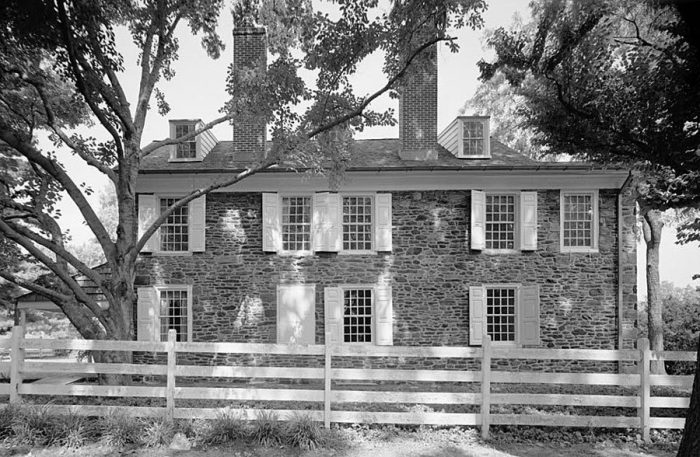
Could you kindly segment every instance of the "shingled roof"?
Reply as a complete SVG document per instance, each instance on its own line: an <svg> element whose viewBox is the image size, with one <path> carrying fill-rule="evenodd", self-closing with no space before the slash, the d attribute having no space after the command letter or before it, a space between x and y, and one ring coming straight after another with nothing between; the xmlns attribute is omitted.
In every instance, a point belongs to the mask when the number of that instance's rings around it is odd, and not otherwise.
<svg viewBox="0 0 700 457"><path fill-rule="evenodd" d="M531 159L491 137L491 159L459 159L442 147L438 145L438 159L425 161L404 160L399 157L401 143L399 139L371 139L354 141L347 170L388 169L461 168L465 169L480 168L487 166L531 167L543 163ZM156 150L142 160L141 173L217 171L232 171L245 169L255 163L255 155L240 153L234 155L232 151L233 141L220 141L201 162L169 162L169 150L164 147ZM292 164L284 164L277 169L293 168Z"/></svg>

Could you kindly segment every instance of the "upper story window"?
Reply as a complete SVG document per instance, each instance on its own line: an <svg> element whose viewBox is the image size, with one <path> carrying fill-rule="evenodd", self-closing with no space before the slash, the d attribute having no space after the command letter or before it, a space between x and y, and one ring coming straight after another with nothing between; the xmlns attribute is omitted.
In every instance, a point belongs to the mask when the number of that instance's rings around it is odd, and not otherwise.
<svg viewBox="0 0 700 457"><path fill-rule="evenodd" d="M160 251L169 252L184 252L188 251L189 245L189 209L188 205L183 205L171 213L160 227ZM177 198L160 198L160 212L163 212L178 200Z"/></svg>
<svg viewBox="0 0 700 457"><path fill-rule="evenodd" d="M485 249L502 250L512 250L516 248L516 202L515 195L486 194L485 225Z"/></svg>
<svg viewBox="0 0 700 457"><path fill-rule="evenodd" d="M180 159L192 159L196 158L196 141L195 137L193 137L184 142L177 144L175 158ZM175 127L175 137L178 138L195 131L195 126L192 124L177 124Z"/></svg>
<svg viewBox="0 0 700 457"><path fill-rule="evenodd" d="M160 306L159 316L160 328L160 341L168 341L168 332L172 329L176 330L176 341L188 341L188 335L190 315L189 311L190 307L190 295L188 289L182 289L176 288L172 289L171 288L159 290Z"/></svg>
<svg viewBox="0 0 700 457"><path fill-rule="evenodd" d="M561 250L565 252L585 252L597 250L598 244L597 236L598 204L597 192L562 192L561 197Z"/></svg>
<svg viewBox="0 0 700 457"><path fill-rule="evenodd" d="M293 252L309 252L312 248L311 239L312 217L312 198L308 196L292 196L288 197L282 197L281 201L282 205L281 231L282 237L282 251Z"/></svg>
<svg viewBox="0 0 700 457"><path fill-rule="evenodd" d="M373 198L370 196L343 196L342 207L342 251L371 251L373 248Z"/></svg>

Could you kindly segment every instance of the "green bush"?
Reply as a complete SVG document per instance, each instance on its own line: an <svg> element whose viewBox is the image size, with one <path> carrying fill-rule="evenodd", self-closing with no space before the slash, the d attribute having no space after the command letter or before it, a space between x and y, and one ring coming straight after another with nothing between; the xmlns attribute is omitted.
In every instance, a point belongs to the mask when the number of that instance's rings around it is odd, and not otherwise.
<svg viewBox="0 0 700 457"><path fill-rule="evenodd" d="M278 419L278 415L273 411L267 411L263 410L258 415L252 426L251 437L255 443L265 446L273 446L281 444L284 436L284 431L282 426Z"/></svg>
<svg viewBox="0 0 700 457"><path fill-rule="evenodd" d="M6 405L0 409L0 440L8 438L12 435L13 431L13 425L15 421L15 416L19 414L19 407L12 405Z"/></svg>
<svg viewBox="0 0 700 457"><path fill-rule="evenodd" d="M245 438L246 434L245 425L240 411L228 407L218 412L214 419L206 421L198 421L195 425L195 431L196 441L204 445L209 445L229 443Z"/></svg>
<svg viewBox="0 0 700 457"><path fill-rule="evenodd" d="M307 414L295 414L287 424L287 431L286 435L288 444L305 450L314 449L321 444L322 435L320 426Z"/></svg>
<svg viewBox="0 0 700 457"><path fill-rule="evenodd" d="M109 446L119 448L131 444L140 444L143 427L142 422L121 412L112 412L100 418L97 426L100 432L103 443Z"/></svg>

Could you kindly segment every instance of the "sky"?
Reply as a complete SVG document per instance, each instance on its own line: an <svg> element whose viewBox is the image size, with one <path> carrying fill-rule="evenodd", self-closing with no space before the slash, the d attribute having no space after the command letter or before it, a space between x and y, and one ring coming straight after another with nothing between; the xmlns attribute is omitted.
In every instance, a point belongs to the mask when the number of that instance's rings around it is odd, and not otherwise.
<svg viewBox="0 0 700 457"><path fill-rule="evenodd" d="M168 137L168 119L199 118L207 121L219 116L219 109L226 99L225 84L227 68L231 62L232 20L227 10L220 18L219 33L227 46L219 60L211 60L201 47L199 40L191 36L187 27L181 25L179 37L180 47L179 58L173 65L176 75L172 80L160 83L159 87L164 91L171 110L166 117L161 117L154 108L149 112L142 147L154 140ZM461 107L475 92L479 84L477 62L483 58L487 60L493 57L483 43L485 30L509 26L516 15L524 19L530 18L526 0L491 0L484 16L485 26L482 30L461 29L455 33L460 49L458 53L452 53L443 45L438 50L438 131L442 130L458 114ZM691 284L700 286L700 281L692 281L692 275L700 272L700 248L698 244L679 246L675 244L675 230L671 228L664 231L661 252L661 279L682 286ZM128 100L136 100L138 90L137 51L126 30L117 30L117 46L124 57L125 72L121 76ZM381 56L373 55L358 68L358 74L352 81L358 93L371 93L385 83L376 76L381 67ZM105 178L73 157L64 157L63 162L74 177L87 183L96 191L108 185ZM91 235L86 226L76 221L82 220L76 208L66 198L61 207L62 214L61 225L69 228L75 243ZM381 138L398 137L398 126L367 129L359 134L357 138ZM638 246L638 290L640 296L644 294L645 268L644 246L641 242ZM232 134L229 124L225 123L214 128L213 132L219 140L231 140ZM380 111L389 106L398 107L398 103L384 96L370 107ZM104 138L100 133L92 132L95 136ZM92 202L98 201L93 195Z"/></svg>

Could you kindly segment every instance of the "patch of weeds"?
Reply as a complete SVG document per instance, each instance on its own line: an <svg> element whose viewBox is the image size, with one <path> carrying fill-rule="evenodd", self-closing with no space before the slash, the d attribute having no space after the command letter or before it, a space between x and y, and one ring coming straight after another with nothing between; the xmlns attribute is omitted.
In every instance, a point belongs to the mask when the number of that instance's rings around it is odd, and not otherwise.
<svg viewBox="0 0 700 457"><path fill-rule="evenodd" d="M15 416L19 415L19 407L15 405L6 405L0 409L0 440L10 437L12 435L13 431L12 427L15 420Z"/></svg>
<svg viewBox="0 0 700 457"><path fill-rule="evenodd" d="M76 414L72 413L60 418L59 427L59 438L57 444L69 448L77 448L84 445L96 436L96 432L94 428L94 423L85 417Z"/></svg>
<svg viewBox="0 0 700 457"><path fill-rule="evenodd" d="M132 444L140 444L140 439L143 429L143 423L140 421L128 416L124 412L116 411L108 414L102 417L98 420L98 428L101 433L101 438L103 443L108 446L119 448Z"/></svg>
<svg viewBox="0 0 700 457"><path fill-rule="evenodd" d="M275 446L281 444L284 436L284 431L277 414L275 411L265 410L261 410L252 426L251 435L250 435L253 441L263 446Z"/></svg>
<svg viewBox="0 0 700 457"><path fill-rule="evenodd" d="M143 431L142 444L147 447L151 447L168 446L171 442L176 432L176 427L173 421L163 418L155 418L146 422Z"/></svg>
<svg viewBox="0 0 700 457"><path fill-rule="evenodd" d="M61 437L60 418L56 416L49 415L44 407L34 406L16 408L12 420L12 440L17 444L21 444L33 446L49 446L58 443Z"/></svg>
<svg viewBox="0 0 700 457"><path fill-rule="evenodd" d="M217 413L216 417L211 420L207 420L197 421L195 425L195 435L198 442L204 445L214 445L234 442L245 437L246 431L241 412L227 407Z"/></svg>
<svg viewBox="0 0 700 457"><path fill-rule="evenodd" d="M307 450L314 449L320 445L323 437L319 424L313 421L310 415L306 414L295 414L287 424L287 442L292 446Z"/></svg>

